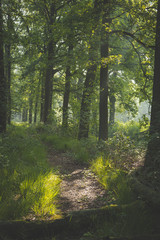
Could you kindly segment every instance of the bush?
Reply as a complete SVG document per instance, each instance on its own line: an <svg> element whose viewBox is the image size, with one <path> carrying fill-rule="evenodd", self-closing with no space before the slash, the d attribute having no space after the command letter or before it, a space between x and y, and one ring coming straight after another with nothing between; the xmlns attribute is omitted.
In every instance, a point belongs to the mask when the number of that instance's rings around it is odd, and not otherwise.
<svg viewBox="0 0 160 240"><path fill-rule="evenodd" d="M92 171L98 176L99 180L105 188L110 194L112 203L115 202L119 204L126 204L131 202L135 200L135 197L130 187L129 181L127 177L127 172L126 172L123 170L118 169L114 167L112 163L109 159L105 160L103 157L99 157L94 161L93 162L91 166Z"/></svg>
<svg viewBox="0 0 160 240"><path fill-rule="evenodd" d="M136 160L136 157L138 157L139 153L138 149L135 146L135 145L134 141L129 138L131 137L128 137L122 133L120 132L118 132L114 134L112 138L110 138L105 142L106 141L101 141L99 142L97 147L100 154L106 158L112 159L112 164L114 164L114 167L124 169L126 170L131 168L133 164Z"/></svg>
<svg viewBox="0 0 160 240"><path fill-rule="evenodd" d="M109 137L115 136L113 135L117 132L121 132L123 135L128 136L132 139L136 139L138 135L140 132L141 127L140 123L133 121L129 121L125 123L121 122L116 122L113 126L112 124L109 128Z"/></svg>

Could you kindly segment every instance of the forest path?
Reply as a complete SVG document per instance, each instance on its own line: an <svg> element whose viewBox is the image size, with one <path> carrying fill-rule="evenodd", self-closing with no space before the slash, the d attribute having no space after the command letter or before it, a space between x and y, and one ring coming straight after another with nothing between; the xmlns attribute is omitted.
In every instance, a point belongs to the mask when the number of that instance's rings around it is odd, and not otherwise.
<svg viewBox="0 0 160 240"><path fill-rule="evenodd" d="M106 205L107 197L106 191L103 187L98 181L96 177L89 168L82 164L77 163L75 160L66 153L59 152L53 149L50 149L48 155L48 160L50 165L59 171L62 179L60 190L60 195L58 204L60 209L63 213L67 213L71 211L77 211L81 210L94 208L98 208L102 207Z"/></svg>

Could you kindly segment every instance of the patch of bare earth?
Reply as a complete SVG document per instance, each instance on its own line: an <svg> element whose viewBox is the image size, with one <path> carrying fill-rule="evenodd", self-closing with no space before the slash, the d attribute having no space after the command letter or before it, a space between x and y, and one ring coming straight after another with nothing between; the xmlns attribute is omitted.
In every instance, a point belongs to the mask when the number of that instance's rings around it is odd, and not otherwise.
<svg viewBox="0 0 160 240"><path fill-rule="evenodd" d="M65 213L72 211L76 211L93 208L99 208L106 205L107 194L103 187L100 184L93 173L87 167L82 164L78 164L75 160L64 153L60 153L54 150L51 150L48 157L50 165L58 169L59 173L60 173L62 178L60 195L59 202L59 207L62 212Z"/></svg>

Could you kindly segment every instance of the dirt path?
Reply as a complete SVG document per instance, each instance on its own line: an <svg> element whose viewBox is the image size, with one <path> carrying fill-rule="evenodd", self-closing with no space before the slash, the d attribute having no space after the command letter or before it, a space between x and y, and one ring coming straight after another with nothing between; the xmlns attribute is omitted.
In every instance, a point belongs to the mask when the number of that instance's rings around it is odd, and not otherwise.
<svg viewBox="0 0 160 240"><path fill-rule="evenodd" d="M93 208L99 208L106 205L107 194L101 185L100 185L95 176L87 167L81 164L80 165L74 160L65 153L60 153L54 150L50 150L48 157L50 165L57 169L61 175L62 179L61 186L60 200L59 202L60 206L60 210L64 213L81 210Z"/></svg>

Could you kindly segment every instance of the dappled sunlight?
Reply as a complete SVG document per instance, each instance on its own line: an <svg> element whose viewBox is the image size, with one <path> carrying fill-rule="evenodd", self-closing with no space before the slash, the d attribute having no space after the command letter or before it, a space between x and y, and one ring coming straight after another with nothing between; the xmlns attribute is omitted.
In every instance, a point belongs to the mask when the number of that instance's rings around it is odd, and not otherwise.
<svg viewBox="0 0 160 240"><path fill-rule="evenodd" d="M27 188L26 187L26 179L21 185L21 192L26 201L29 205L30 210L32 210L34 215L37 217L41 218L49 216L55 216L56 218L56 214L60 214L59 213L56 206L57 200L57 195L59 194L59 190L60 178L51 172L50 172L46 174L40 174L35 181L31 182L29 182Z"/></svg>

